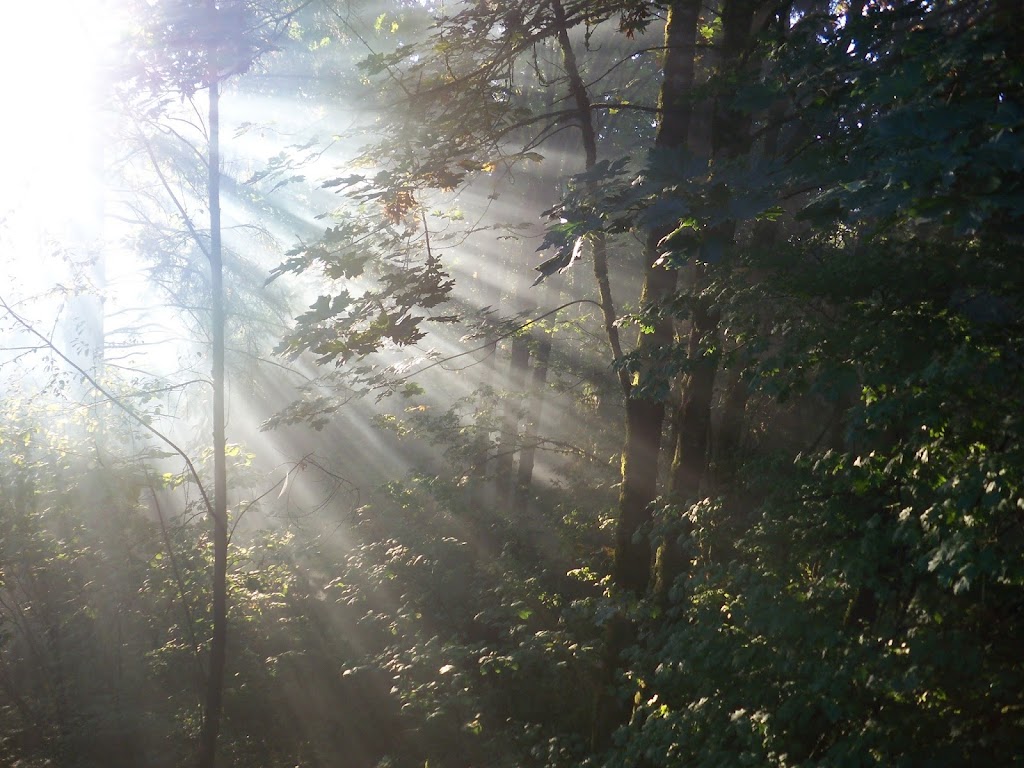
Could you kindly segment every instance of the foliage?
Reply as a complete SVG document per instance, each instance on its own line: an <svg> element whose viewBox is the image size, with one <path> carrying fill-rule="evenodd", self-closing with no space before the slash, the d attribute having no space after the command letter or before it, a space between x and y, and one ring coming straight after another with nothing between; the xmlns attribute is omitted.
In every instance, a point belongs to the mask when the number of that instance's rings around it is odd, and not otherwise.
<svg viewBox="0 0 1024 768"><path fill-rule="evenodd" d="M1024 270L1021 265L1024 70L1018 10L1005 0L768 3L728 0L697 19L695 86L677 98L695 117L685 148L653 148L655 107L629 101L649 91L656 65L638 42L669 3L564 3L565 27L583 58L602 157L572 177L555 138L581 111L560 107L566 88L556 3L396 3L358 23L338 4L298 18L283 61L313 67L318 95L354 85L332 54L344 42L377 45L358 72L381 111L359 160L307 188L321 153L303 139L235 188L235 201L269 212L278 189L304 189L274 223L315 222L266 281L308 280L316 296L280 342L279 354L331 368L265 425L325 427L363 392L402 393L372 416L384 442L415 469L372 492L344 518L327 499L317 518L293 519L267 532L249 520L284 505L291 483L313 488L308 455L272 494L262 456L231 448L230 646L220 760L231 766L763 766L1016 765L1024 754L1024 527ZM39 397L30 405L8 398L0 425L0 761L30 765L185 765L202 722L203 652L212 637L210 536L200 523L195 484L102 403L68 411ZM671 480L634 538L652 543L652 571L678 555L669 583L629 596L615 589L612 551L623 411L641 401L682 413L701 374L711 371L703 473L682 492ZM207 4L169 2L144 28L134 84L193 96L210 75L208 35L223 37L224 66L243 72L293 14L290 4L220 3L232 30L203 24ZM559 187L561 196L538 240L548 259L539 270L563 309L526 328L494 309L512 298L528 226L471 269L437 227L460 217L431 208L444 195L469 211L517 195L539 211ZM577 274L553 277L605 245L615 289L637 287L645 259L678 279L667 292L597 316ZM175 227L152 227L134 243L167 266L155 275L188 295L204 287ZM368 441L329 429L316 447L361 469L379 458ZM406 358L433 328L480 321L451 354ZM626 325L643 337L668 326L669 344L639 344L611 364L605 345ZM615 737L592 732L603 696L623 704ZM457 234L475 246L501 228L482 216ZM504 279L458 294L459 282L489 266ZM736 9L752 11L757 33L736 48ZM531 450L546 452L524 486L512 468ZM160 149L166 100L142 119ZM478 370L447 369L485 336ZM633 90L612 106L612 72ZM154 221L189 218L138 205ZM323 215L331 191L343 192L341 207ZM662 439L678 447L679 416ZM252 485L264 495L247 503L238 489ZM678 469L662 449L662 479Z"/></svg>
<svg viewBox="0 0 1024 768"><path fill-rule="evenodd" d="M260 0L232 0L213 4L202 0L161 0L163 2L138 4L131 10L140 26L125 57L125 75L137 78L137 86L163 98L169 92L178 92L190 98L199 89L208 86L212 72L221 79L248 71L256 59L276 47L297 9L288 3L264 2Z"/></svg>
<svg viewBox="0 0 1024 768"><path fill-rule="evenodd" d="M530 760L530 750L585 726L589 708L579 686L588 686L586 670L595 663L593 630L568 610L573 594L582 597L587 590L566 578L564 546L574 537L569 527L501 517L496 509L472 504L465 488L436 478L415 476L406 484L392 484L378 504L361 511L353 533L357 536L348 559L326 590L336 599L351 628L347 642L370 651L352 661L385 670L395 686L407 735L403 752L394 755L398 765L467 765L480 762L512 766Z"/></svg>
<svg viewBox="0 0 1024 768"><path fill-rule="evenodd" d="M0 424L2 503L0 507L0 651L3 760L12 764L110 765L179 764L189 759L188 745L198 728L203 675L201 650L212 634L209 575L213 551L204 527L192 514L168 516L165 510L181 493L180 475L158 471L159 454L125 453L121 447L145 442L125 431L109 405L102 407L105 429L91 417L62 418L56 402L42 409L10 400ZM225 751L239 765L295 765L296 755L310 749L329 750L334 726L314 710L305 713L304 729L287 726L300 682L281 672L298 647L324 669L332 669L331 657L316 653L322 629L309 620L311 597L300 589L290 536L239 533L235 536L230 573L231 623L238 650L232 657L226 701ZM345 690L323 693L335 708L347 706Z"/></svg>
<svg viewBox="0 0 1024 768"><path fill-rule="evenodd" d="M745 352L728 360L748 376L759 407L825 413L824 428L807 429L775 416L752 439L741 485L688 509L690 570L676 582L667 613L644 623L645 644L636 649L631 689L638 709L607 764L910 765L1013 761L1024 733L1019 696L1019 655L1011 646L1021 621L1021 452L1021 273L1012 252L1019 232L1019 127L1014 106L1021 96L1021 73L994 5L958 2L940 10L912 2L892 10L873 6L860 18L833 19L824 36L816 18L798 22L773 55L784 78L767 86L792 106L779 143L789 147L761 173L723 168L731 200L763 199L745 215L750 234L727 259L703 259L711 279L704 291L722 308L724 329ZM784 242L758 243L756 218L774 206L797 213ZM713 232L715 220L698 215L694 231ZM710 199L699 183L686 185L689 195Z"/></svg>
<svg viewBox="0 0 1024 768"><path fill-rule="evenodd" d="M328 230L320 241L310 246L301 246L289 252L289 259L272 272L271 279L287 272L300 274L316 265L328 280L353 282L371 268L374 285L353 296L346 287L333 295L321 295L306 312L296 318L296 327L278 347L278 352L293 358L308 350L317 356L317 362L341 365L354 360L358 361L388 345L403 346L414 344L426 335L420 324L425 320L444 323L453 321L450 315L420 315L446 302L454 284L437 258L429 253L422 265L409 265L409 255L416 239L414 229L396 232L385 224L369 225L364 217L343 222Z"/></svg>

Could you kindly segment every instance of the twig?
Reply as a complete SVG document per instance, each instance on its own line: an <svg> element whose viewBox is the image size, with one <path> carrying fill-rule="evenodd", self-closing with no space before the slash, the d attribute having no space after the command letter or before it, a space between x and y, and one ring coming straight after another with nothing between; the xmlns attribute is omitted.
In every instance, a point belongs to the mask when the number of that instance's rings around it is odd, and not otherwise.
<svg viewBox="0 0 1024 768"><path fill-rule="evenodd" d="M171 449L183 459L201 495L207 513L212 517L214 513L213 506L191 459L186 452L168 437L151 425L131 407L127 405L119 398L100 385L93 376L59 350L55 345L26 320L14 311L2 296L0 296L0 306L24 329L41 340L48 348L85 379L89 384L120 409Z"/></svg>

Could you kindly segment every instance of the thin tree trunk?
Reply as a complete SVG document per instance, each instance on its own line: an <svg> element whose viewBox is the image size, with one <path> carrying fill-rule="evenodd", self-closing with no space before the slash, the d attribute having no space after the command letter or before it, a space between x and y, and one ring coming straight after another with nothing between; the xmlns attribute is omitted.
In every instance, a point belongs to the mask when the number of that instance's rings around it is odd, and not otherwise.
<svg viewBox="0 0 1024 768"><path fill-rule="evenodd" d="M219 91L219 76L215 52L211 46L209 69L209 123L208 198L210 217L211 313L213 403L213 444L214 478L213 538L214 560L212 587L212 610L213 626L204 713L200 737L198 768L213 768L216 760L216 749L220 729L227 650L227 551L228 547L225 415L225 319L220 204ZM207 0L211 18L217 11L214 0Z"/></svg>
<svg viewBox="0 0 1024 768"><path fill-rule="evenodd" d="M717 356L709 356L707 351L716 345L718 337L718 314L704 301L698 301L695 309L688 342L688 355L693 365L693 369L685 384L683 396L676 414L675 443L669 493L680 499L691 500L699 496L702 482L707 470L709 454L708 445L711 423L711 405L717 369Z"/></svg>
<svg viewBox="0 0 1024 768"><path fill-rule="evenodd" d="M714 458L713 489L724 491L732 487L735 480L744 433L746 407L750 392L749 384L743 375L743 365L738 364L730 371L713 451Z"/></svg>
<svg viewBox="0 0 1024 768"><path fill-rule="evenodd" d="M526 437L528 443L537 438L537 428L540 423L543 409L550 354L552 348L551 339L548 334L542 334L538 340L531 386L531 412L527 422L528 433ZM535 462L535 447L532 443L524 446L520 454L516 493L516 507L521 513L528 509Z"/></svg>
<svg viewBox="0 0 1024 768"><path fill-rule="evenodd" d="M570 91L575 103L584 152L585 169L590 171L597 163L596 131L593 123L592 104L579 68L569 36L564 9L559 0L553 0L552 6L557 24L557 36L570 86ZM622 357L620 337L616 323L617 317L609 279L606 239L602 233L596 233L592 238L592 244L595 278L597 283L605 330L613 361ZM617 374L624 396L629 397L631 384L625 371L619 370ZM588 190L591 194L597 190L594 183L588 182Z"/></svg>
<svg viewBox="0 0 1024 768"><path fill-rule="evenodd" d="M529 345L527 335L513 336L511 344L511 356L506 391L506 397L503 407L502 425L495 462L495 484L500 493L500 498L510 500L515 487L514 457L519 445L519 428L521 404L520 396L524 389L529 357Z"/></svg>

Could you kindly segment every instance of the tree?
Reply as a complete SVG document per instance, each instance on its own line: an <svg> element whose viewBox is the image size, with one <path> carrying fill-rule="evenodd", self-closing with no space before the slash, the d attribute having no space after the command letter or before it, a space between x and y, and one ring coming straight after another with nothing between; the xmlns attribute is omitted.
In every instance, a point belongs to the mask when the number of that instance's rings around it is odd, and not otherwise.
<svg viewBox="0 0 1024 768"><path fill-rule="evenodd" d="M777 138L772 157L753 143L739 164L718 169L730 183L726 217L738 212L737 248L706 264L705 282L696 298L715 296L722 330L745 345L745 356L733 358L751 383L756 421L749 426L747 456L739 455L737 484L697 505L665 508L664 523L674 536L673 516L684 514L685 568L669 586L669 603L640 630L654 656L631 668L642 701L613 764L676 764L675 745L685 744L694 763L717 764L727 752L764 765L790 760L847 764L917 760L960 763L1014 754L1021 722L993 715L1016 710L998 694L984 694L963 680L947 652L969 635L977 652L969 663L982 678L1012 676L999 641L979 627L969 584L999 560L999 634L1010 629L1019 599L1015 553L973 550L974 526L995 522L1018 495L1015 488L990 484L991 496L958 497L976 466L1015 460L1016 427L973 401L990 382L984 401L1003 402L1020 371L997 362L1017 358L1014 310L997 322L1000 352L962 292L1015 306L1001 277L1004 250L1020 212L996 190L1015 189L1017 171L997 172L987 159L1017 141L990 129L1022 84L994 3L907 4L896 7L859 3L844 15L811 8L762 44L770 51L763 77L733 91L726 102L748 114L755 135ZM758 216L779 217L784 236L759 241ZM988 377L981 349L987 347L1002 372ZM947 151L954 134L962 136L960 150ZM695 227L713 233L714 216ZM952 550L965 555L946 571ZM936 527L938 509L949 513Z"/></svg>
<svg viewBox="0 0 1024 768"><path fill-rule="evenodd" d="M426 54L413 45L369 58L368 69L398 82L396 94L405 109L418 117L413 122L402 117L387 124L388 140L371 155L376 163L386 158L388 168L372 178L354 176L331 183L359 186L362 199L380 199L386 215L397 222L416 208L416 199L431 189L452 189L464 183L471 172L536 159L536 149L569 118L581 129L585 174L580 178L582 194L555 208L555 214L571 220L569 226L552 228L543 246L557 248L555 255L539 267L541 279L571 265L580 256L585 238L591 241L604 327L617 367L626 413L613 578L621 593L642 598L650 581L652 555L645 531L651 523L651 505L657 495L665 400L675 374L664 365L674 337L674 318L661 307L677 286L677 264L662 257L662 242L679 226L679 215L688 205L677 195L667 194L661 208L649 207L640 219L594 215L596 183L612 168L621 173L625 162L599 167L594 112L646 108L641 105L597 103L589 95L568 33L579 24L595 25L618 14L621 28L631 35L648 25L654 7L646 4L596 6L556 3L526 7L495 4L469 6L452 16L442 16ZM640 193L646 201L654 200L687 162L697 62L698 3L680 2L669 5L663 66L665 75L658 106L645 107L658 117L649 181ZM623 357L608 274L606 235L638 228L645 231L642 333L630 357ZM547 37L557 41L573 106L566 110L533 110L528 100L516 98L516 66ZM680 413L677 477L701 476L700 464L706 464L707 425L715 367L706 363L694 374ZM724 70L735 73L748 49L755 4L725 3L720 47ZM349 344L336 323L323 324L337 309L349 311L351 303L343 293L309 316L327 336L295 336L299 349L319 351ZM711 153L721 158L741 152L744 130L730 124L737 114L722 104L713 110L717 139ZM607 646L609 684L632 634L624 617L611 622ZM713 308L704 302L694 310L695 350L714 329ZM623 714L605 714L611 699L601 699L594 735L603 740ZM718 223L713 246L722 249L732 237L730 223ZM337 272L336 257L320 251L308 254ZM378 292L362 311L378 312L382 297ZM407 314L411 304L398 308L411 327L421 319ZM395 327L391 318L377 328ZM693 483L679 493L699 490ZM534 125L536 133L519 140Z"/></svg>
<svg viewBox="0 0 1024 768"><path fill-rule="evenodd" d="M214 494L207 511L213 524L212 630L202 729L199 736L197 764L202 768L211 768L215 763L222 708L228 634L228 560L229 528L225 421L225 293L221 222L220 117L220 92L222 81L248 70L256 58L270 47L297 9L244 1L218 4L213 0L175 0L160 5L155 18L147 18L146 35L135 53L138 69L135 82L149 87L159 100L171 90L191 99L200 88L207 91L207 177L205 195L209 213L208 237L203 236L185 212L180 201L175 201L198 248L205 253L210 265L210 336L211 340ZM153 13L146 7L144 19Z"/></svg>
<svg viewBox="0 0 1024 768"><path fill-rule="evenodd" d="M1024 603L1022 451L1021 136L1024 81L1017 10L1004 0L666 3L394 3L360 20L354 7L199 3L143 5L120 91L134 143L112 155L137 182L125 218L139 227L130 244L156 257L149 272L199 330L221 386L255 328L229 302L243 290L231 210L257 211L269 230L298 232L298 242L269 277L276 290L298 271L314 292L277 349L300 366L325 366L271 422L317 449L272 471L226 437L224 404L202 395L203 449L162 430L168 394L199 373L156 381L109 355L104 371L89 371L3 296L4 323L20 334L2 362L50 378L23 403L9 396L0 425L0 757L10 763L194 764L463 766L878 765L1013 763L1024 750L1020 637ZM364 87L375 113L357 161L305 131L259 169L234 161L219 107L287 89L337 98L343 88ZM333 420L364 395L379 433L347 433ZM292 515L325 477L332 486L311 516ZM252 530L261 508L285 509L272 535ZM72 399L66 369L80 378L88 405ZM523 263L542 260L529 301ZM346 63L369 47L361 84ZM239 118L240 139L273 132Z"/></svg>
<svg viewBox="0 0 1024 768"><path fill-rule="evenodd" d="M927 336L890 325L890 318L923 317L907 309L918 301L875 271L879 264L900 264L902 279L922 273L922 243L935 244L939 264L978 247L970 217L1012 225L1014 211L1009 199L978 192L985 186L967 169L973 154L933 155L955 124L982 142L981 157L1002 155L1009 141L979 127L1009 100L1019 80L1003 38L990 37L1005 6L993 3L808 5L797 7L735 1L701 18L694 3L670 4L665 72L654 151L641 173L624 161L597 162L584 115L612 109L580 89L564 39L576 23L596 23L620 8L528 7L521 14L499 4L475 5L440 20L431 56L413 47L371 59L371 65L395 79L406 68L404 103L418 118L391 123L398 147L388 174L373 178L384 201L407 211L427 189L460 184L489 157L523 159L538 144L514 141L518 131L562 116L527 112L515 98L515 61L546 35L560 39L574 107L565 113L582 125L588 168L559 207L546 244L559 250L541 269L546 276L576 261L584 244L629 231L644 231L647 299L633 318L643 329L638 346L619 361L630 396L614 577L618 588L638 602L638 636L624 613L606 644L612 674L635 636L664 664L679 653L679 640L713 630L704 607L718 588L769 595L777 577L756 549L776 540L775 496L750 478L776 451L783 466L798 449L846 451L843 468L863 454L857 424L880 417L890 438L907 430L869 408L907 387L887 378L898 368L889 354L879 356L878 335L906 339L908 353ZM675 697L668 711L609 707L594 732L602 738L627 719L646 731L615 759L636 762L663 725L698 698L693 692ZM970 45L991 51L988 75L951 77L924 66L917 52L931 46L956 61ZM667 486L673 503L653 517L664 415L678 391L673 424L673 461ZM633 33L651 18L653 4L630 4L620 22ZM855 344L831 321L858 316L869 328ZM827 554L818 550L803 566L841 580ZM629 702L652 685L650 669L633 669ZM793 725L793 754L817 755L800 726ZM851 618L877 601L868 588L851 596ZM741 579L731 557L760 569L756 588ZM923 304L942 316L953 279ZM718 721L705 743L709 756L725 742L724 721ZM829 272L844 262L843 278L856 274L864 295ZM879 285L892 300L863 315ZM989 180L994 189L1016 189L1013 174ZM651 532L661 539L653 586ZM821 509L808 520L849 519ZM869 368L888 383L869 386ZM933 130L933 135L909 130L910 121ZM958 106L939 109L936 92ZM991 123L1015 126L1007 112ZM693 633L685 629L696 615L703 621ZM779 302L807 279L792 302ZM860 481L842 474L856 496ZM824 420L826 428L807 432L813 420ZM600 286L604 314L613 306ZM468 105L483 105L475 122ZM911 353L899 364L920 365ZM873 394L856 405L866 386Z"/></svg>

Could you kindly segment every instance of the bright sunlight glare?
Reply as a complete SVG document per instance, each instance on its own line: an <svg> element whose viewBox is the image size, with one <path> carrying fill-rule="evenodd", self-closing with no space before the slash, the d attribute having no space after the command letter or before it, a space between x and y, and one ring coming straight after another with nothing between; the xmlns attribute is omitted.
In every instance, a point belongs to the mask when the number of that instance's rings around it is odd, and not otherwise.
<svg viewBox="0 0 1024 768"><path fill-rule="evenodd" d="M47 3L14 3L5 10L5 42L0 48L0 69L4 74L3 100L5 117L0 122L0 163L4 178L0 194L0 239L20 244L2 258L6 275L29 281L40 271L40 255L24 244L93 240L99 235L102 190L103 134L100 118L103 99L101 69L119 32L112 0L53 0Z"/></svg>

